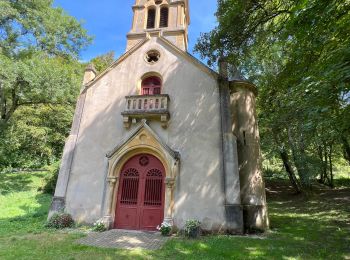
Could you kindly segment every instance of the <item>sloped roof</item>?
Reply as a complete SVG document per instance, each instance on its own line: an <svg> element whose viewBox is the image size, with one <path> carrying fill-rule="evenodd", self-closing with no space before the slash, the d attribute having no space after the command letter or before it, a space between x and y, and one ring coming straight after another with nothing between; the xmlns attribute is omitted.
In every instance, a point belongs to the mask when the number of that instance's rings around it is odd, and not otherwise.
<svg viewBox="0 0 350 260"><path fill-rule="evenodd" d="M212 76L216 78L220 77L218 73L207 66L189 53L185 51L184 51L176 46L171 42L164 37L162 36L157 36L161 41L163 43L167 46L174 50L174 51L180 55L185 58L203 71ZM86 84L85 87L84 91L86 91L89 87L93 85L100 79L115 67L122 62L128 57L138 50L140 48L147 42L150 40L151 36L149 35L145 39L141 41L134 46L128 51L122 55L114 62L104 71L100 74L93 80Z"/></svg>

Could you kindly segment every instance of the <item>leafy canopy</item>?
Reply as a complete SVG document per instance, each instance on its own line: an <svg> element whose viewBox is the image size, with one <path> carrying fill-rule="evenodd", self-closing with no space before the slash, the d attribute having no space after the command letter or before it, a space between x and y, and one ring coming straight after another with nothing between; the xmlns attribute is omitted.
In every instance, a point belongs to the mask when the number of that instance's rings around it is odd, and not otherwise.
<svg viewBox="0 0 350 260"><path fill-rule="evenodd" d="M334 153L341 143L348 147L350 131L350 1L344 0L219 0L217 14L218 26L210 32L202 34L194 49L212 65L222 56L227 57L230 62L239 67L242 72L259 87L258 107L263 146L264 151L278 154L279 149L286 149L292 157L301 180L307 185L312 171L316 166L330 163L328 155Z"/></svg>
<svg viewBox="0 0 350 260"><path fill-rule="evenodd" d="M33 104L64 103L73 101L79 89L81 73L81 67L77 61L80 51L90 43L91 39L78 21L64 12L61 8L53 7L53 0L22 1L14 0L0 0L0 126L8 122L17 108L24 105Z"/></svg>

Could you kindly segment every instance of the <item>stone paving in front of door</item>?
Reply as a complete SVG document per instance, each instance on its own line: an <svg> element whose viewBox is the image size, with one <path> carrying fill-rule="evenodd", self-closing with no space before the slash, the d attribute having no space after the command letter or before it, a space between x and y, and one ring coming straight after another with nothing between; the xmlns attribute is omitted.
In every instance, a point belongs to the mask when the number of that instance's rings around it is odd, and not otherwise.
<svg viewBox="0 0 350 260"><path fill-rule="evenodd" d="M157 232L134 231L118 230L111 230L106 232L98 233L92 233L88 234L88 236L77 241L80 244L104 248L130 249L139 249L156 250L161 248L169 238L163 236Z"/></svg>

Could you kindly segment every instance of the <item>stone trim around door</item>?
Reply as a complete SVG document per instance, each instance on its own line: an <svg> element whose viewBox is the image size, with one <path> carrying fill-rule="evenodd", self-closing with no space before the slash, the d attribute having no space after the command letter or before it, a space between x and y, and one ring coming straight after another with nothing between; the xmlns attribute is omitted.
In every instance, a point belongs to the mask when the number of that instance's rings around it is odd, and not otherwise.
<svg viewBox="0 0 350 260"><path fill-rule="evenodd" d="M115 212L117 204L117 197L120 177L119 176L123 166L129 159L138 154L149 154L154 156L160 160L165 169L165 192L164 215L164 221L173 225L174 213L174 189L176 181L176 177L179 175L180 167L180 161L179 154L170 149L168 146L161 142L159 137L154 132L146 123L146 121L142 121L141 125L134 131L124 143L118 145L112 152L107 155L108 159L108 172L106 180L105 199L103 218L105 225L108 229L112 229L115 219Z"/></svg>

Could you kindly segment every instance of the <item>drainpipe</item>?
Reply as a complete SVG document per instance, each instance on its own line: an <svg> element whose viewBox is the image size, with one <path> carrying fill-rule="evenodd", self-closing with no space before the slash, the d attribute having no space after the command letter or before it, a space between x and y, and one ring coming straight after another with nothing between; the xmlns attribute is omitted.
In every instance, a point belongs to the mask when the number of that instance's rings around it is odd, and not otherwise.
<svg viewBox="0 0 350 260"><path fill-rule="evenodd" d="M220 75L219 82L220 109L221 115L222 146L223 177L225 201L225 205L226 231L231 234L239 234L243 233L243 212L241 204L240 191L240 181L238 163L237 143L237 139L232 130L233 118L230 105L230 85L228 79L228 64L225 58L219 58L219 71Z"/></svg>

